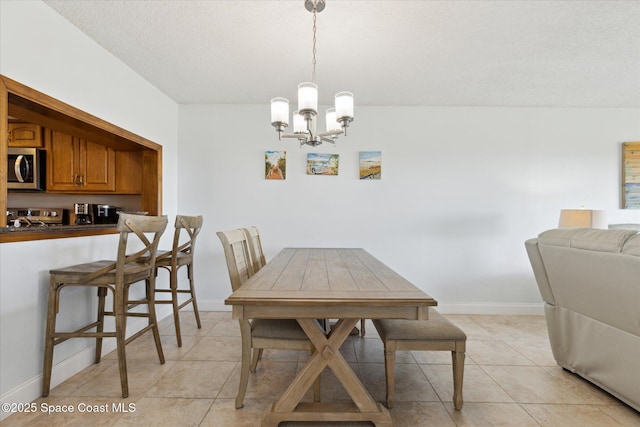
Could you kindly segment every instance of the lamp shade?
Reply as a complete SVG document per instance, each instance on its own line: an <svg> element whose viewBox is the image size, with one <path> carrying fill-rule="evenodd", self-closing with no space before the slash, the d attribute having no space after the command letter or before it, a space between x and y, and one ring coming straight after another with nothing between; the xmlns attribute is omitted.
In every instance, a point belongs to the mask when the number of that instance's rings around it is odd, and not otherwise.
<svg viewBox="0 0 640 427"><path fill-rule="evenodd" d="M336 115L337 119L346 118L353 118L354 114L354 101L353 94L349 92L341 92L335 95L335 101Z"/></svg>
<svg viewBox="0 0 640 427"><path fill-rule="evenodd" d="M337 122L336 117L336 112L335 108L331 108L326 110L326 131L333 131L340 130L341 128L340 124Z"/></svg>
<svg viewBox="0 0 640 427"><path fill-rule="evenodd" d="M307 132L307 127L305 119L297 112L299 111L295 111L293 114L293 128L294 134L303 134Z"/></svg>
<svg viewBox="0 0 640 427"><path fill-rule="evenodd" d="M600 210L576 209L562 209L561 211L558 228L575 228L577 227L588 228L607 229L607 224L606 211Z"/></svg>
<svg viewBox="0 0 640 427"><path fill-rule="evenodd" d="M276 123L280 122L288 125L289 109L289 101L285 98L273 98L271 101L271 122Z"/></svg>
<svg viewBox="0 0 640 427"><path fill-rule="evenodd" d="M298 85L298 108L300 113L307 112L311 112L314 116L317 112L318 104L318 89L316 84L310 82L306 82Z"/></svg>

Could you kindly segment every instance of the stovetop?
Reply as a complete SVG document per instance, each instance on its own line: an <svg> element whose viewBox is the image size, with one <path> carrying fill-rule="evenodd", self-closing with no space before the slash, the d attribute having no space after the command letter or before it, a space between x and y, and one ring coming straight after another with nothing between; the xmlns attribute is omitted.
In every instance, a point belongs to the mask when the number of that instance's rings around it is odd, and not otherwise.
<svg viewBox="0 0 640 427"><path fill-rule="evenodd" d="M69 224L69 210L62 208L7 208L7 224L11 224L16 225L16 220L18 226L52 226Z"/></svg>

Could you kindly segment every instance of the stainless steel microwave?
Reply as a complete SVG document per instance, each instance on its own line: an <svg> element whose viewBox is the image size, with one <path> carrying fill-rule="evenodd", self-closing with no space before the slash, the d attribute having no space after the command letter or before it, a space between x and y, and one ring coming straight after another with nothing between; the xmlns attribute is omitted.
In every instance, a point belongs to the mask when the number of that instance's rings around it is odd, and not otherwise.
<svg viewBox="0 0 640 427"><path fill-rule="evenodd" d="M34 148L22 148L8 147L8 160L7 173L8 179L7 188L10 190L32 190L41 191L45 190L46 175L45 172L45 159L46 151Z"/></svg>

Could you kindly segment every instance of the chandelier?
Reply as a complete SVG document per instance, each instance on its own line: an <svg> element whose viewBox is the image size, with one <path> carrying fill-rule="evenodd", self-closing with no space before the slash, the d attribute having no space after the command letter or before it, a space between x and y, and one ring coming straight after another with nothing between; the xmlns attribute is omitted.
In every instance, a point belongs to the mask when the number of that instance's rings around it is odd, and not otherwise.
<svg viewBox="0 0 640 427"><path fill-rule="evenodd" d="M326 109L326 131L317 133L318 97L318 88L316 84L316 28L317 14L325 9L325 0L304 0L305 7L308 11L313 13L313 47L312 51L313 57L312 63L313 67L311 82L305 82L298 85L298 110L293 112L293 134L283 134L284 129L289 126L289 99L279 97L271 99L271 122L278 133L279 141L283 138L298 138L301 147L306 144L314 147L326 142L334 144L339 135L346 134L347 127L353 120L354 103L352 92L340 92L335 95L335 108Z"/></svg>

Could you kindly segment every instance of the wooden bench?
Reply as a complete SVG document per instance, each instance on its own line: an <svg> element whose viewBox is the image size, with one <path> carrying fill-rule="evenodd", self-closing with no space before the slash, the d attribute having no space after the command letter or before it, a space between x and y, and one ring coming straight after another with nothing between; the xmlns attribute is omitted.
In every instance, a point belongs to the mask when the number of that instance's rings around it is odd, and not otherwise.
<svg viewBox="0 0 640 427"><path fill-rule="evenodd" d="M466 336L463 331L445 318L434 309L429 308L429 320L404 320L378 319L373 322L384 344L385 352L386 398L386 404L388 408L393 408L395 389L395 354L397 350L406 351L450 351L452 355L453 375L453 403L456 410L460 410L463 404L462 391L466 342Z"/></svg>

